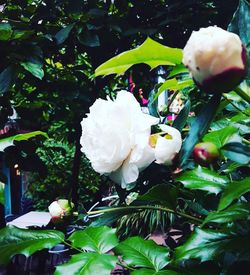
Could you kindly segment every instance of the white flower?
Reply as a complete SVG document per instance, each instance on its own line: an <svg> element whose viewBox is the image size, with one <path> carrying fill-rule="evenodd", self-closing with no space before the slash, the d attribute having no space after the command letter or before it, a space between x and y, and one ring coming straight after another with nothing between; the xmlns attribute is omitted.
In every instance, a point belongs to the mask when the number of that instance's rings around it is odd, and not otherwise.
<svg viewBox="0 0 250 275"><path fill-rule="evenodd" d="M246 73L246 51L238 35L224 30L215 26L211 26L206 28L202 28L198 31L193 31L183 51L183 62L185 66L187 66L190 71L193 78L198 86L209 92L214 92L218 91L223 92L231 90L242 81Z"/></svg>
<svg viewBox="0 0 250 275"><path fill-rule="evenodd" d="M174 158L179 151L180 151L182 143L181 133L176 129L170 126L162 124L158 125L162 131L161 133L155 134L151 136L151 146L155 147L155 155L156 163L160 164L171 165Z"/></svg>
<svg viewBox="0 0 250 275"><path fill-rule="evenodd" d="M112 180L122 185L123 189L128 184L136 181L141 171L151 164L154 160L154 149L149 145L149 141L151 126L158 123L158 119L142 112L139 104L131 93L125 91L121 91L117 94L117 98L113 101L109 99L107 100L97 99L94 104L90 107L90 112L87 117L83 119L81 123L82 127L82 136L80 141L82 146L82 152L84 152L90 161L94 170L101 174L108 174Z"/></svg>
<svg viewBox="0 0 250 275"><path fill-rule="evenodd" d="M53 202L49 205L48 209L51 216L53 222L57 222L63 219L63 217L69 215L71 211L71 210L74 205L75 204L71 203L71 207L68 200L64 199L60 199L58 200Z"/></svg>

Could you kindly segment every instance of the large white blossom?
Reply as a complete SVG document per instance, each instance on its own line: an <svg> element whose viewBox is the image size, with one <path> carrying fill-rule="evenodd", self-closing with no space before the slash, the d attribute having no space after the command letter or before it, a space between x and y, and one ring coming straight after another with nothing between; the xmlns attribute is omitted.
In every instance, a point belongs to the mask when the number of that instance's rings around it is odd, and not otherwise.
<svg viewBox="0 0 250 275"><path fill-rule="evenodd" d="M135 182L138 177L139 173L154 161L154 149L149 144L149 138L151 130L151 126L158 123L158 119L142 112L139 104L131 93L124 91L119 91L114 102L110 99L105 100L101 99L97 99L94 104L90 107L90 111L86 119L84 117L81 123L82 127L82 136L80 141L82 146L82 150L91 162L93 169L101 174L109 174L110 178L124 187L129 183Z"/></svg>
<svg viewBox="0 0 250 275"><path fill-rule="evenodd" d="M142 112L140 105L132 94L126 91L120 91L113 102L109 97L107 100L97 99L94 104L90 107L90 111L81 123L82 127L82 134L80 142L82 146L82 150L90 161L93 168L98 173L108 175L115 182L120 184L124 189L129 184L135 182L139 176L139 172L149 166L155 159L157 163L164 164L171 164L176 153L180 150L181 142L181 136L178 130L166 125L160 126L161 130L165 131L169 136L169 140L160 137L154 146L150 145L151 127L159 122L159 119Z"/></svg>
<svg viewBox="0 0 250 275"><path fill-rule="evenodd" d="M245 75L246 71L246 52L238 35L224 30L215 26L211 26L206 28L202 28L198 31L193 31L183 51L183 62L188 68L193 78L199 86L210 92L219 91L227 91L233 88L241 82Z"/></svg>

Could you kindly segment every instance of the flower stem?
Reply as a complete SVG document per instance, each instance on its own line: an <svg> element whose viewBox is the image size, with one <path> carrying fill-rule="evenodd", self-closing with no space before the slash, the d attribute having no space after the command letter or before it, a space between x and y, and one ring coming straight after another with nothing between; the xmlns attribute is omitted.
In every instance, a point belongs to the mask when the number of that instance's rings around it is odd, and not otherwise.
<svg viewBox="0 0 250 275"><path fill-rule="evenodd" d="M147 209L154 210L158 210L166 212L175 214L182 217L186 218L197 224L197 223L200 224L204 221L201 219L197 218L185 213L164 207L147 205L144 205L140 206L130 206L122 207L110 208L99 210L92 211L88 212L88 215L91 215L103 213L108 213L113 212L130 209L138 210Z"/></svg>
<svg viewBox="0 0 250 275"><path fill-rule="evenodd" d="M240 87L236 87L234 90L239 96L249 103L250 103L250 95L247 91L243 91Z"/></svg>

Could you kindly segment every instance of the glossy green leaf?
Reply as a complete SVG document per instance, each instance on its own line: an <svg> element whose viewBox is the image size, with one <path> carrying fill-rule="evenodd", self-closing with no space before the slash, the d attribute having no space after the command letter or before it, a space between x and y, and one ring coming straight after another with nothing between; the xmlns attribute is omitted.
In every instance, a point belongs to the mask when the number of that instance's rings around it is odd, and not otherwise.
<svg viewBox="0 0 250 275"><path fill-rule="evenodd" d="M62 44L68 37L70 33L74 26L74 24L72 24L68 25L67 27L65 27L58 32L56 33L55 38L58 45Z"/></svg>
<svg viewBox="0 0 250 275"><path fill-rule="evenodd" d="M151 203L157 203L163 206L165 206L172 209L176 207L177 197L178 192L177 189L165 184L160 184L153 187L148 191L144 194L142 195L137 198L136 202L141 201L147 201Z"/></svg>
<svg viewBox="0 0 250 275"><path fill-rule="evenodd" d="M45 137L48 138L48 135L45 133L41 131L36 131L27 133L23 134L19 134L14 136L12 136L2 139L0 139L0 151L2 151L6 148L13 145L14 143L14 141L20 141L27 140L36 136L38 136L40 135Z"/></svg>
<svg viewBox="0 0 250 275"><path fill-rule="evenodd" d="M8 23L0 23L0 40L1 40L5 41L10 39L12 34L12 28L10 24Z"/></svg>
<svg viewBox="0 0 250 275"><path fill-rule="evenodd" d="M203 224L205 224L209 222L221 223L225 223L232 222L239 219L242 219L250 217L250 203L241 203L233 205L222 211L212 212L206 217Z"/></svg>
<svg viewBox="0 0 250 275"><path fill-rule="evenodd" d="M15 73L12 67L10 66L9 66L0 73L0 93L4 93L8 91L11 87L12 86L15 75Z"/></svg>
<svg viewBox="0 0 250 275"><path fill-rule="evenodd" d="M226 143L222 148L222 152L224 156L238 163L243 164L249 164L250 162L250 147L241 143L237 142Z"/></svg>
<svg viewBox="0 0 250 275"><path fill-rule="evenodd" d="M99 227L89 227L84 230L75 232L71 235L69 239L73 244L76 247L78 247L88 251L91 251L101 253L105 253L109 251L113 248L118 244L118 240L116 235L115 233L115 229L110 228L106 226L103 226Z"/></svg>
<svg viewBox="0 0 250 275"><path fill-rule="evenodd" d="M42 79L44 75L43 66L44 65L40 62L36 60L32 60L34 61L27 61L19 63L26 69L24 70L26 70L30 72L31 74L40 79Z"/></svg>
<svg viewBox="0 0 250 275"><path fill-rule="evenodd" d="M132 272L131 275L178 275L178 273L174 271L170 270L166 270L156 271L155 270L142 268L143 269L139 269Z"/></svg>
<svg viewBox="0 0 250 275"><path fill-rule="evenodd" d="M215 144L217 148L221 148L223 145L231 140L237 139L237 137L236 133L238 133L238 129L232 126L228 126L226 127L216 131L213 131L205 135L203 139L204 142L211 142Z"/></svg>
<svg viewBox="0 0 250 275"><path fill-rule="evenodd" d="M4 190L5 184L4 183L0 181L0 204L4 205L5 199L5 195Z"/></svg>
<svg viewBox="0 0 250 275"><path fill-rule="evenodd" d="M180 131L182 131L182 130L184 127L186 125L190 110L191 106L191 104L190 100L187 100L187 101L182 109L174 121L172 126Z"/></svg>
<svg viewBox="0 0 250 275"><path fill-rule="evenodd" d="M249 243L250 239L249 236L244 237L237 234L229 234L215 230L203 230L197 227L194 232L186 242L181 246L176 249L175 257L178 262L185 259L199 259L202 261L207 261L215 259L220 254L225 252L225 250L230 251L238 250L245 251L249 250Z"/></svg>
<svg viewBox="0 0 250 275"><path fill-rule="evenodd" d="M79 254L73 255L69 261L69 262L60 266L57 266L56 270L54 274L57 275L67 275L71 274L84 275L90 275L94 274L105 275L110 275L111 272L114 268L116 264L117 258L114 256L105 254L91 253L81 253Z"/></svg>
<svg viewBox="0 0 250 275"><path fill-rule="evenodd" d="M62 242L64 238L64 234L62 232L53 230L34 230L20 229L12 226L8 226L0 230L0 264L7 264L13 256L18 254L22 254L27 257L31 255L35 252L41 250L45 248L49 249Z"/></svg>
<svg viewBox="0 0 250 275"><path fill-rule="evenodd" d="M139 237L131 237L120 243L115 249L115 250L118 255L122 255L122 259L129 265L137 267L143 267L151 269L158 271L164 268L169 262L169 256L168 249L164 247L157 245L154 241L150 240L145 240Z"/></svg>
<svg viewBox="0 0 250 275"><path fill-rule="evenodd" d="M222 191L225 187L228 181L229 181L227 177L219 175L219 174L208 169L200 166L199 167L189 171L184 172L177 177L176 180L182 183L186 188L191 189L196 189L206 191L209 193L212 193L217 194Z"/></svg>
<svg viewBox="0 0 250 275"><path fill-rule="evenodd" d="M240 196L250 191L250 177L248 177L240 181L236 181L229 184L224 191L220 200L218 210L222 210L226 208L228 206L236 199L240 198Z"/></svg>
<svg viewBox="0 0 250 275"><path fill-rule="evenodd" d="M196 143L202 139L202 138L206 133L216 113L218 107L220 103L220 97L222 97L218 94L215 94L204 107L198 115L191 125L189 133L183 144L181 149L179 158L180 160L180 166L183 167L186 162L191 154Z"/></svg>
<svg viewBox="0 0 250 275"><path fill-rule="evenodd" d="M180 49L167 47L155 41L148 37L143 44L137 48L132 50L126 51L112 58L98 67L95 71L95 76L103 75L116 74L122 74L132 66L136 64L144 63L148 65L153 69L160 65L173 65L180 64L182 60L182 50Z"/></svg>

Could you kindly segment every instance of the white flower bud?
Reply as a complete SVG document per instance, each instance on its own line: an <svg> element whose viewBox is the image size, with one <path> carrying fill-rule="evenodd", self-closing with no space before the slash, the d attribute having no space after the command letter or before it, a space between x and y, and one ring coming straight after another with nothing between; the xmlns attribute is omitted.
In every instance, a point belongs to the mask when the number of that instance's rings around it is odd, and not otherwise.
<svg viewBox="0 0 250 275"><path fill-rule="evenodd" d="M193 31L183 51L183 63L189 70L194 80L199 87L208 92L224 92L229 91L239 84L242 81L246 74L246 51L238 35L224 30L215 26L211 26L206 28L202 28L198 31Z"/></svg>
<svg viewBox="0 0 250 275"><path fill-rule="evenodd" d="M151 146L155 147L155 157L156 161L155 162L159 164L171 165L174 158L179 151L180 151L182 143L181 133L176 129L170 126L162 124L158 125L163 132L156 134L152 135L150 141Z"/></svg>
<svg viewBox="0 0 250 275"><path fill-rule="evenodd" d="M64 199L60 199L60 200L52 202L49 206L48 209L54 223L58 222L62 220L64 216L66 216L70 214L72 207L74 207L74 205L75 204L71 203L71 207L68 200Z"/></svg>

